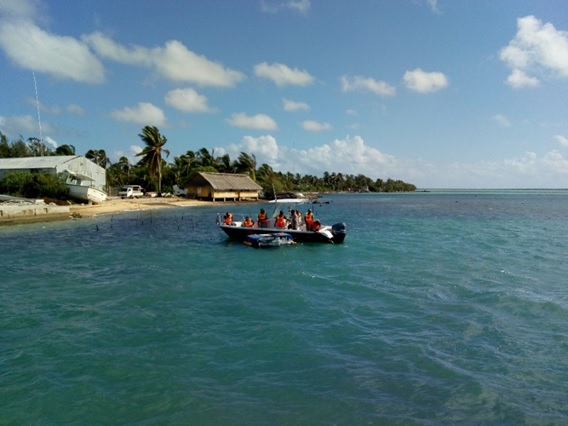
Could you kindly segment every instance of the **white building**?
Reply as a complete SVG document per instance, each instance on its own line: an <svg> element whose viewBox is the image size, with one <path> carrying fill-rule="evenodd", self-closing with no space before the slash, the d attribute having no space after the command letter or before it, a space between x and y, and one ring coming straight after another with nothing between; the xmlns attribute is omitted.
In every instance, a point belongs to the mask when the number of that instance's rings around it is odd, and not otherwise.
<svg viewBox="0 0 568 426"><path fill-rule="evenodd" d="M55 175L61 173L65 173L69 176L74 177L84 182L88 181L90 187L94 188L101 191L106 191L106 173L105 169L84 157L77 155L71 156L53 156L33 157L11 158L0 158L0 180L8 173L18 171L22 172L41 173Z"/></svg>

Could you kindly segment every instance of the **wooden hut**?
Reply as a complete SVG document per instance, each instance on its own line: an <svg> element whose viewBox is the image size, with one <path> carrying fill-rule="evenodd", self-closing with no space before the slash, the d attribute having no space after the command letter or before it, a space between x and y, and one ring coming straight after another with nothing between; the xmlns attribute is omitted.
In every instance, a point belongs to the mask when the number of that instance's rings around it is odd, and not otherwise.
<svg viewBox="0 0 568 426"><path fill-rule="evenodd" d="M187 196L204 200L210 200L214 202L219 200L226 201L259 200L259 192L263 189L248 176L243 174L215 173L200 172L192 178L187 187Z"/></svg>

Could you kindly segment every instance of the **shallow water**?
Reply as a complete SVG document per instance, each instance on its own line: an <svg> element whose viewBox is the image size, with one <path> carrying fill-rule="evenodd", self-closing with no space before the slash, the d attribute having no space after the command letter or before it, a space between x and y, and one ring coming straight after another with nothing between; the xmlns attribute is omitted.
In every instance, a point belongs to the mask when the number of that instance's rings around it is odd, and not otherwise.
<svg viewBox="0 0 568 426"><path fill-rule="evenodd" d="M321 199L330 203L316 206L316 215L326 223L347 222L348 234L344 245L299 245L259 250L228 240L215 225L215 215L230 207L235 214L255 214L258 205L180 208L100 217L67 222L0 228L0 378L1 424L426 424L454 423L529 424L565 424L568 420L568 291L566 287L568 242L568 191L445 191L432 193L333 195Z"/></svg>

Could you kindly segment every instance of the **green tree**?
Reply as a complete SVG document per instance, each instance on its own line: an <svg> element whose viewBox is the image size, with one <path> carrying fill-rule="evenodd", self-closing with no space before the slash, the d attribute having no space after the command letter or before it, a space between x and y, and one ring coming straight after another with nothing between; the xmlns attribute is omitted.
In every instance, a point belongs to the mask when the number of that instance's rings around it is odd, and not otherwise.
<svg viewBox="0 0 568 426"><path fill-rule="evenodd" d="M252 180L256 181L256 171L257 163L256 156L253 154L250 155L244 152L241 152L236 162L236 167L237 171L247 173Z"/></svg>
<svg viewBox="0 0 568 426"><path fill-rule="evenodd" d="M89 149L85 155L85 157L93 162L98 165L106 169L109 164L111 163L109 158L107 156L105 150L102 149L98 150Z"/></svg>
<svg viewBox="0 0 568 426"><path fill-rule="evenodd" d="M54 152L56 156L57 155L66 156L75 155L75 147L72 145L63 144L63 145L57 147Z"/></svg>
<svg viewBox="0 0 568 426"><path fill-rule="evenodd" d="M169 156L170 151L162 147L168 142L165 136L161 135L157 127L153 126L146 126L142 129L142 133L138 135L146 145L142 151L135 155L143 157L139 162L147 166L150 176L158 176L158 194L161 195L162 173L162 152Z"/></svg>

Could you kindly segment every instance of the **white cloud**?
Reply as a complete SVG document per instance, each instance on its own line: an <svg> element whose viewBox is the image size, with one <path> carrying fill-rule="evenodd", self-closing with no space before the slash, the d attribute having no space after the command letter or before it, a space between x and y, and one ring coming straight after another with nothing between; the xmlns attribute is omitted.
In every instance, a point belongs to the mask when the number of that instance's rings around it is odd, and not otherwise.
<svg viewBox="0 0 568 426"><path fill-rule="evenodd" d="M105 79L105 71L103 65L96 56L92 54L87 45L71 37L54 35L43 30L30 21L22 20L13 21L2 19L0 23L0 46L11 60L21 67L39 72L44 72L62 79L68 79L88 83L102 83Z"/></svg>
<svg viewBox="0 0 568 426"><path fill-rule="evenodd" d="M58 143L55 140L48 136L47 136L43 138L44 142L50 145L54 148L56 148L58 147Z"/></svg>
<svg viewBox="0 0 568 426"><path fill-rule="evenodd" d="M210 60L187 49L181 42L175 40L167 41L163 47L147 48L139 46L124 47L101 33L97 32L83 37L83 40L87 43L101 56L121 63L150 67L160 76L175 81L188 81L202 86L225 87L232 87L245 78L242 73L225 67L218 63Z"/></svg>
<svg viewBox="0 0 568 426"><path fill-rule="evenodd" d="M553 150L540 156L530 151L520 156L493 161L480 161L472 163L437 164L417 159L400 159L367 145L361 137L357 136L334 140L333 142L308 149L297 149L279 145L273 136L267 135L256 138L248 135L239 144L233 144L225 148L214 148L221 155L227 153L234 159L242 152L255 154L258 165L265 163L269 165L276 171L322 176L325 171L347 174L362 174L374 180L387 178L400 179L423 188L542 188L566 187L568 176L568 160L557 151Z"/></svg>
<svg viewBox="0 0 568 426"><path fill-rule="evenodd" d="M554 138L560 145L564 147L568 147L568 138L562 135L555 135Z"/></svg>
<svg viewBox="0 0 568 426"><path fill-rule="evenodd" d="M396 88L383 81L377 81L369 77L355 76L351 77L347 76L342 76L340 79L342 92L356 91L369 92L382 96L394 96L396 92Z"/></svg>
<svg viewBox="0 0 568 426"><path fill-rule="evenodd" d="M537 78L526 75L525 72L519 69L514 69L508 77L506 81L508 85L514 88L535 87L539 86L540 82Z"/></svg>
<svg viewBox="0 0 568 426"><path fill-rule="evenodd" d="M301 70L297 68L291 68L283 64L276 63L269 65L268 63L264 62L254 66L254 72L257 77L268 79L273 81L278 87L290 85L306 86L312 84L316 79L305 70Z"/></svg>
<svg viewBox="0 0 568 426"><path fill-rule="evenodd" d="M265 163L269 165L276 171L306 174L313 174L321 177L325 171L349 174L363 174L374 179L381 177L385 178L389 176L401 176L401 166L393 156L387 155L372 147L366 145L361 136L347 137L342 140L335 140L331 143L304 150L300 150L278 145L274 137L266 135L256 138L247 135L239 144L233 144L225 148L215 148L215 152L226 153L235 158L242 152L252 153L256 156L258 165Z"/></svg>
<svg viewBox="0 0 568 426"><path fill-rule="evenodd" d="M119 121L132 122L144 125L149 125L162 126L166 124L166 118L164 112L159 108L150 103L142 102L135 107L126 107L120 110L114 110L111 114L112 117Z"/></svg>
<svg viewBox="0 0 568 426"><path fill-rule="evenodd" d="M277 2L273 2L266 0L261 1L261 11L268 13L277 13L283 10L290 10L295 11L301 14L307 14L311 6L310 0L290 0Z"/></svg>
<svg viewBox="0 0 568 426"><path fill-rule="evenodd" d="M408 89L421 93L429 93L437 91L448 86L448 79L442 72L426 72L419 68L417 68L412 71L404 72L403 81Z"/></svg>
<svg viewBox="0 0 568 426"><path fill-rule="evenodd" d="M293 112L301 110L309 110L310 108L308 104L303 102L299 102L286 99L283 99L283 106L284 110L289 112Z"/></svg>
<svg viewBox="0 0 568 426"><path fill-rule="evenodd" d="M248 116L244 113L234 113L230 118L226 120L231 126L245 128L263 130L277 130L278 127L276 121L269 116L264 114L259 114L252 116Z"/></svg>
<svg viewBox="0 0 568 426"><path fill-rule="evenodd" d="M512 70L506 82L514 88L534 87L539 84L540 79L549 75L563 78L568 77L568 32L558 30L550 23L545 23L530 14L517 20L517 33L514 39L500 51L500 59L506 63Z"/></svg>
<svg viewBox="0 0 568 426"><path fill-rule="evenodd" d="M37 118L29 115L23 116L14 116L10 117L0 116L0 131L10 138L18 138L21 134L25 140L29 137L39 137L39 124ZM43 133L57 134L57 130L53 125L48 122L42 122L41 124Z"/></svg>
<svg viewBox="0 0 568 426"><path fill-rule="evenodd" d="M498 124L503 127L509 127L512 125L511 124L508 118L505 116L501 114L497 114L493 116L493 120Z"/></svg>
<svg viewBox="0 0 568 426"><path fill-rule="evenodd" d="M198 92L191 88L184 89L176 89L171 91L166 94L165 101L168 105L185 112L207 112L211 111L207 104L207 97L198 93Z"/></svg>
<svg viewBox="0 0 568 426"><path fill-rule="evenodd" d="M302 122L302 128L305 130L313 132L318 132L322 131L329 130L331 129L331 125L328 123L323 123L312 120L306 120Z"/></svg>

